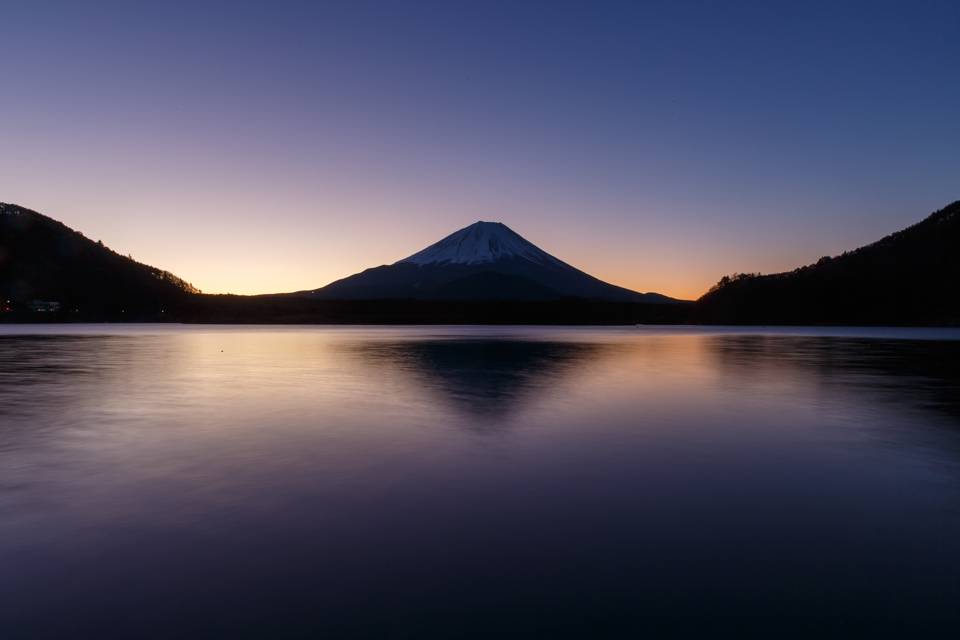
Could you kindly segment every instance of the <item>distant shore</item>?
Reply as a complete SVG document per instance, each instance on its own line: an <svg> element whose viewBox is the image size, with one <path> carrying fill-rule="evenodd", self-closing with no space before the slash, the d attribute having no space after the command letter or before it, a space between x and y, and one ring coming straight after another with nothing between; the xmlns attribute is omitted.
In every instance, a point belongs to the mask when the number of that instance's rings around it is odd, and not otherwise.
<svg viewBox="0 0 960 640"><path fill-rule="evenodd" d="M871 318L853 317L847 322L806 322L800 321L732 322L713 317L710 308L698 303L653 304L625 302L595 301L572 298L550 301L433 301L411 300L322 300L294 297L217 295L195 294L158 313L136 314L121 310L90 312L64 310L53 312L10 311L0 314L0 323L11 324L115 322L119 323L170 322L196 324L313 324L336 325L509 325L626 326L642 324L665 325L870 326L957 327L960 323L956 319L946 318L917 322L907 318L883 317Z"/></svg>

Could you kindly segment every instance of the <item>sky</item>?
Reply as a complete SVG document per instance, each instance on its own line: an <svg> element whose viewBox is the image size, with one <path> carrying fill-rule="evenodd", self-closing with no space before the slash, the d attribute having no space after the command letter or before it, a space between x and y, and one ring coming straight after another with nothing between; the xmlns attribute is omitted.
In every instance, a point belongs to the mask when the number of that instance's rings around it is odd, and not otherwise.
<svg viewBox="0 0 960 640"><path fill-rule="evenodd" d="M0 2L0 200L37 210L136 260L171 271L208 293L254 294L314 289L370 267L395 262L478 220L503 222L540 248L604 281L641 291L694 300L726 273L784 271L866 244L914 223L960 197L960 2L923 2L362 2L51 2Z"/></svg>

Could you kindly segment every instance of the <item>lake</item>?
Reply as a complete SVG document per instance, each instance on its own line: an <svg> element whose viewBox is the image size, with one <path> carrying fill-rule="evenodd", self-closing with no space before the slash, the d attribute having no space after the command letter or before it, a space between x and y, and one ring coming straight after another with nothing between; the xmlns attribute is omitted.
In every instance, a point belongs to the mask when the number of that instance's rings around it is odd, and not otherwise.
<svg viewBox="0 0 960 640"><path fill-rule="evenodd" d="M960 329L624 327L594 328L95 325L0 326L0 638L283 638L960 637Z"/></svg>

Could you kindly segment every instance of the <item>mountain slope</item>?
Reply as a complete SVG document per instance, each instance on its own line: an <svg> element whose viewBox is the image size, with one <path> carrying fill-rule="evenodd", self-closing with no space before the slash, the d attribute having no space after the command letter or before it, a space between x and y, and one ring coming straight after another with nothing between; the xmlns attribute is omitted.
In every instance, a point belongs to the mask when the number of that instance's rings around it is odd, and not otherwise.
<svg viewBox="0 0 960 640"><path fill-rule="evenodd" d="M402 263L412 263L419 266L442 264L474 264L486 262L495 262L501 259L513 257L523 258L540 265L564 268L569 266L543 251L517 234L502 223L478 222L454 233L421 251L400 261Z"/></svg>
<svg viewBox="0 0 960 640"><path fill-rule="evenodd" d="M557 298L575 296L588 299L661 303L676 301L656 293L644 294L606 283L567 264L536 247L501 223L478 222L454 233L427 248L393 264L369 269L316 290L296 294L319 298L349 300L394 298L443 299L444 286L460 280L458 299L490 299L523 300L550 299L543 296L553 295ZM481 280L464 280L485 273L493 273L514 278L500 280L497 286L492 276L485 276L484 286L471 289L468 284ZM533 284L523 284L515 278L527 280Z"/></svg>
<svg viewBox="0 0 960 640"><path fill-rule="evenodd" d="M113 251L54 220L31 210L14 205L0 203L0 291L11 310L24 310L30 300L57 301L61 306L61 314L76 318L162 319L164 313L197 291L193 286L170 273L135 261Z"/></svg>
<svg viewBox="0 0 960 640"><path fill-rule="evenodd" d="M788 272L770 275L740 274L724 278L696 303L696 319L701 322L728 324L810 324L925 325L960 324L960 204L960 200L932 214L921 222L874 243L839 256L821 258L817 263Z"/></svg>

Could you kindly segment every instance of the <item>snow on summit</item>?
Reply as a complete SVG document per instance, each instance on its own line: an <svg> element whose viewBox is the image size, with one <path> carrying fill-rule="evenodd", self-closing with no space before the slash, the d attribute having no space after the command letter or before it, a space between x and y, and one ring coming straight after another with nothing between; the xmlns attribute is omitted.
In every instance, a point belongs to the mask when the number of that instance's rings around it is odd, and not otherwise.
<svg viewBox="0 0 960 640"><path fill-rule="evenodd" d="M520 257L542 265L563 265L563 263L526 240L502 223L480 221L460 230L419 252L397 262L399 263L413 263L421 266L431 264L476 264L486 262L494 262L504 258Z"/></svg>

